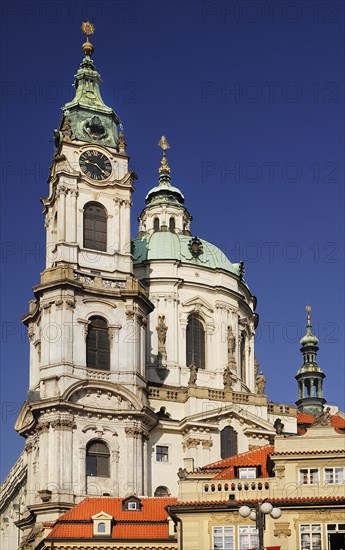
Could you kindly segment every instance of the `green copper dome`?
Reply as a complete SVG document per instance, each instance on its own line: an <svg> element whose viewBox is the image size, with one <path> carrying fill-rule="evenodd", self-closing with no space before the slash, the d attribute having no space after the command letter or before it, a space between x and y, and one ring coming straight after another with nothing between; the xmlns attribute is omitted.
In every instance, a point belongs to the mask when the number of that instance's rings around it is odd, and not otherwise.
<svg viewBox="0 0 345 550"><path fill-rule="evenodd" d="M175 260L198 267L206 267L212 269L221 269L239 275L240 273L238 264L232 264L222 251L209 242L185 235L174 233L167 231L158 231L149 235L145 235L132 239L133 249L134 264L137 265L143 262L157 260ZM196 252L192 250L192 246L197 241L198 248Z"/></svg>

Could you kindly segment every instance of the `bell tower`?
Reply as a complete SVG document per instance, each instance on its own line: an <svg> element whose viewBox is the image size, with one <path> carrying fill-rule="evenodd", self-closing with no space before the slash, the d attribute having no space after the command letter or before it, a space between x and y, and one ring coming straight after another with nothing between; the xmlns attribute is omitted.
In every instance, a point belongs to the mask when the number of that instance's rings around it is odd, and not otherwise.
<svg viewBox="0 0 345 550"><path fill-rule="evenodd" d="M148 406L145 367L145 349L147 318L153 307L143 286L133 275L130 241L130 210L135 174L129 171L123 129L117 114L103 102L99 88L101 80L92 58L94 49L89 39L95 28L88 21L81 26L87 38L82 47L84 57L75 77L75 98L64 106L59 129L54 132L55 150L49 180L49 196L43 200L46 232L46 266L23 321L27 325L30 342L30 383L28 397L19 414L15 428L26 439L27 483L27 509L18 525L25 531L41 521L54 519L78 500L89 495L123 496L133 492L142 495L148 494L148 459L147 444L149 432L158 420Z"/></svg>
<svg viewBox="0 0 345 550"><path fill-rule="evenodd" d="M298 371L296 378L298 385L298 400L296 403L299 411L308 414L318 417L323 411L323 405L326 401L323 397L323 380L326 376L317 364L318 338L312 334L311 315L311 307L306 305L307 317L307 334L300 340L301 346L301 350L303 357L303 365Z"/></svg>

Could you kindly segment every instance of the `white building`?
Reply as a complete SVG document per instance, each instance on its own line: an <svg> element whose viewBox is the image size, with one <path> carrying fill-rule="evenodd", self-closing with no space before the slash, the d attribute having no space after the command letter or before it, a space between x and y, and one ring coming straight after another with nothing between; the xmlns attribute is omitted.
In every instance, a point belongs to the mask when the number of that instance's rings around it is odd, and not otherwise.
<svg viewBox="0 0 345 550"><path fill-rule="evenodd" d="M100 79L92 60L93 47L88 40L83 46L84 57L75 79L76 97L64 106L60 127L54 134L56 148L51 170L49 196L43 201L47 244L46 264L24 320L30 337L30 388L14 428L26 439L25 450L3 484L1 515L2 549L14 550L22 540L23 548L33 548L44 532L43 523L54 519L88 495L126 496L133 493L140 496L177 495L178 469L184 467L184 459L193 459L196 467L272 442L275 434L274 423L278 417L283 418L286 431L296 433L296 408L267 402L263 378L258 377L254 351L254 335L258 317L255 311L256 301L244 279L244 265L231 263L218 248L193 234L191 216L185 207L182 192L172 185L166 151L168 145L164 137L161 141L163 152L157 187L149 190L141 216L138 236L131 240L130 222L134 174L129 171L124 134L115 112L103 103L99 90Z"/></svg>

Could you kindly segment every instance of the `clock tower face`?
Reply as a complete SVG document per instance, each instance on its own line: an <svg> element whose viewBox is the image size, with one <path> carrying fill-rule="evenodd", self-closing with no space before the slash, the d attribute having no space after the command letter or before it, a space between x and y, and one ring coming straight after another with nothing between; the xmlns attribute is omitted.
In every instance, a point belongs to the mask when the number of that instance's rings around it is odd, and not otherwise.
<svg viewBox="0 0 345 550"><path fill-rule="evenodd" d="M105 180L110 177L112 170L110 161L106 155L97 150L89 149L85 151L80 155L79 163L81 170L85 176L95 181L101 181Z"/></svg>

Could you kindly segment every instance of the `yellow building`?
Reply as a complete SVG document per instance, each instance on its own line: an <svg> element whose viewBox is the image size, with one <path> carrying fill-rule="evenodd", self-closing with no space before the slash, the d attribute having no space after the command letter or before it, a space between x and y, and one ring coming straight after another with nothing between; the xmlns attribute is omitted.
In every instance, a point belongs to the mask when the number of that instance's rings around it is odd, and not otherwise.
<svg viewBox="0 0 345 550"><path fill-rule="evenodd" d="M265 516L264 547L286 550L342 550L345 546L345 490L344 480L345 438L341 428L345 428L345 419L341 413L329 418L326 413L303 435L277 435L274 445L267 445L194 470L191 463L186 463L186 469L181 473L179 501L168 508L171 516L177 521L181 548L185 550L246 550L258 547L258 534L255 520L241 517L238 508L247 504L252 510L265 500L281 510L281 516L274 520L269 513ZM301 423L308 424L308 415L299 414Z"/></svg>

